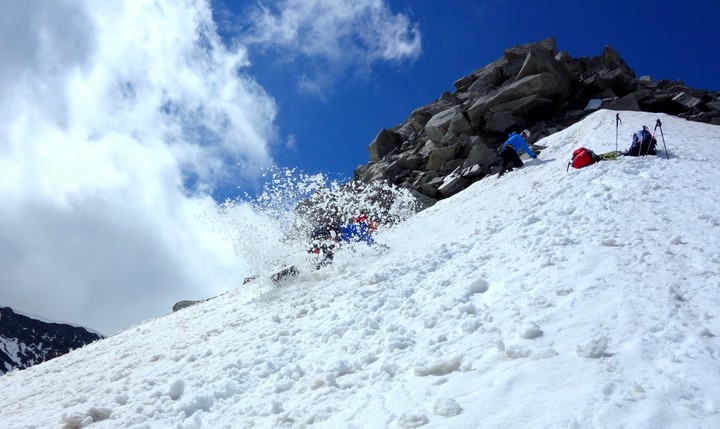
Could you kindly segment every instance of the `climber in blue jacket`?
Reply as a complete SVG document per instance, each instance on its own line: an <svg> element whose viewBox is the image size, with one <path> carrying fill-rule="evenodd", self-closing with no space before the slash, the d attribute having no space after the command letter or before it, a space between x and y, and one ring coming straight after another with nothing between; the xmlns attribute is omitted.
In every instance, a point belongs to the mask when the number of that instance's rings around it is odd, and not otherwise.
<svg viewBox="0 0 720 429"><path fill-rule="evenodd" d="M519 153L523 151L534 159L538 157L524 140L530 137L530 131L526 129L519 134L516 132L512 132L507 140L502 146L499 154L498 169L498 177L500 177L507 171L511 171L515 168L519 168L523 166L523 161L519 158Z"/></svg>
<svg viewBox="0 0 720 429"><path fill-rule="evenodd" d="M340 240L347 242L357 242L362 241L370 245L374 244L372 234L377 228L377 223L370 221L367 215L363 214L354 218L351 223L340 226Z"/></svg>

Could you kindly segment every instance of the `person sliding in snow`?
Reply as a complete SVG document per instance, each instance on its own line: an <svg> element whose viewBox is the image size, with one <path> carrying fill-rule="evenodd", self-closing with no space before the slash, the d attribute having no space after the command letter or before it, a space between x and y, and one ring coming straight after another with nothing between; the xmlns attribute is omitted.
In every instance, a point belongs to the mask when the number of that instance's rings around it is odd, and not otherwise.
<svg viewBox="0 0 720 429"><path fill-rule="evenodd" d="M370 245L375 244L371 234L377 229L378 223L370 221L367 215L363 214L354 218L353 218L351 223L340 227L340 240L347 242L358 242L362 241Z"/></svg>
<svg viewBox="0 0 720 429"><path fill-rule="evenodd" d="M336 225L326 224L316 229L311 235L312 244L308 252L314 255L314 259L317 270L332 263L337 246L342 242L351 243L364 242L370 245L375 244L372 235L379 225L375 222L371 222L367 215L363 214L353 218L350 223L342 225Z"/></svg>
<svg viewBox="0 0 720 429"><path fill-rule="evenodd" d="M509 136L508 140L502 145L499 155L498 167L499 167L498 177L500 177L507 171L513 171L513 168L519 168L523 166L523 162L518 155L522 150L534 159L538 157L524 140L530 137L530 131L526 129L519 134L516 132L512 132Z"/></svg>
<svg viewBox="0 0 720 429"><path fill-rule="evenodd" d="M340 241L341 237L340 231L340 227L329 223L327 223L315 229L311 235L311 246L307 253L315 255L317 269L329 264L333 260L336 243Z"/></svg>
<svg viewBox="0 0 720 429"><path fill-rule="evenodd" d="M643 126L641 130L634 134L631 146L623 155L628 156L635 156L656 155L656 146L657 142L650 132L647 126Z"/></svg>

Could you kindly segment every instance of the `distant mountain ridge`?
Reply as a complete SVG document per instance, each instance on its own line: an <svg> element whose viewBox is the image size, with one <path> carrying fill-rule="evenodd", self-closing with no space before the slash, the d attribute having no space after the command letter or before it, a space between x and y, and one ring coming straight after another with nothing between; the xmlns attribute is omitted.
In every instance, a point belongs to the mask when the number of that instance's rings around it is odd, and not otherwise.
<svg viewBox="0 0 720 429"><path fill-rule="evenodd" d="M84 328L58 323L49 323L41 321L16 313L9 307L0 307L0 373L4 374L15 369L24 369L59 356L103 338L101 335L91 332Z"/></svg>

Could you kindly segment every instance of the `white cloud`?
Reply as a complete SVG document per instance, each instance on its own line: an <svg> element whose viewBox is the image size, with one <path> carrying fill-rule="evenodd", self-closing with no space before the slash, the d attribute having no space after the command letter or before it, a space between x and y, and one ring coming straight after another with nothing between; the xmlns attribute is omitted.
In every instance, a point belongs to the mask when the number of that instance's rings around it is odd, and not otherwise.
<svg viewBox="0 0 720 429"><path fill-rule="evenodd" d="M246 73L247 53L242 47L228 48L219 41L206 0L139 0L112 2L58 0L50 2L38 0L6 4L0 17L0 93L0 196L0 279L2 304L53 319L81 323L108 333L166 309L179 299L202 298L234 285L242 270L227 232L217 223L215 202L205 195L220 184L236 184L255 178L262 167L272 163L267 142L274 138L275 101Z"/></svg>
<svg viewBox="0 0 720 429"><path fill-rule="evenodd" d="M384 0L278 0L261 3L252 13L249 20L252 24L243 39L244 44L281 50L291 58L297 57L317 62L312 80L325 82L350 69L356 69L362 72L377 62L415 60L421 54L421 36L418 25L413 23L406 14L394 14ZM308 92L317 92L316 88L308 83L309 78L305 77L302 84Z"/></svg>
<svg viewBox="0 0 720 429"><path fill-rule="evenodd" d="M285 144L286 148L293 151L297 152L297 143L295 135L290 134L288 137Z"/></svg>

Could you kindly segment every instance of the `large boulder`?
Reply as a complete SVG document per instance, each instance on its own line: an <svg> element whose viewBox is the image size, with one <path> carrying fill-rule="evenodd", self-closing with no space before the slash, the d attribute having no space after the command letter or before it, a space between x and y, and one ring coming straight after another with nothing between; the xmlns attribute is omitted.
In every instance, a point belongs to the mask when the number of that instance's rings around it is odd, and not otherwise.
<svg viewBox="0 0 720 429"><path fill-rule="evenodd" d="M425 131L430 139L435 142L438 143L442 141L450 126L452 119L461 112L461 106L456 106L433 115L425 126Z"/></svg>
<svg viewBox="0 0 720 429"><path fill-rule="evenodd" d="M467 90L467 92L484 94L497 87L502 84L505 79L505 75L503 69L508 63L507 58L502 57L473 73L474 79L472 83Z"/></svg>
<svg viewBox="0 0 720 429"><path fill-rule="evenodd" d="M454 82L454 86L457 91L463 92L468 90L470 86L478 79L475 75L471 74L472 75L465 76L459 79Z"/></svg>
<svg viewBox="0 0 720 429"><path fill-rule="evenodd" d="M615 49L609 45L605 45L602 56L602 61L606 69L614 69L619 68L623 70L627 74L633 78L637 77L634 72L622 59Z"/></svg>
<svg viewBox="0 0 720 429"><path fill-rule="evenodd" d="M473 128L466 110L460 110L451 120L449 125L448 132L453 136L459 136L463 134L474 134L475 130Z"/></svg>
<svg viewBox="0 0 720 429"><path fill-rule="evenodd" d="M602 107L610 110L623 111L641 111L640 106L634 94L629 94L625 96L617 99L611 100L603 104Z"/></svg>
<svg viewBox="0 0 720 429"><path fill-rule="evenodd" d="M551 37L540 41L526 44L518 45L503 51L505 56L510 61L521 60L525 59L528 53L533 50L544 50L550 53L554 56L557 54L557 45L555 37Z"/></svg>
<svg viewBox="0 0 720 429"><path fill-rule="evenodd" d="M466 168L475 165L486 165L495 162L498 157L497 153L481 142L479 137L475 137L472 141L471 145L471 149L466 159L463 164L463 167Z"/></svg>
<svg viewBox="0 0 720 429"><path fill-rule="evenodd" d="M680 92L672 98L672 100L682 105L688 109L692 109L696 107L701 104L702 104L703 100L688 93L684 92Z"/></svg>
<svg viewBox="0 0 720 429"><path fill-rule="evenodd" d="M368 149L371 162L375 162L380 160L386 155L402 145L403 141L403 136L389 129L382 129L371 143Z"/></svg>
<svg viewBox="0 0 720 429"><path fill-rule="evenodd" d="M580 84L585 87L596 93L601 93L606 90L610 89L616 95L623 96L636 90L637 86L635 79L631 76L622 68L615 68L610 70L602 70L587 77L581 80Z"/></svg>
<svg viewBox="0 0 720 429"><path fill-rule="evenodd" d="M534 95L538 95L551 100L561 100L567 95L567 87L562 86L552 74L546 73L541 73L536 75L528 76L509 85L501 87L499 90L491 94L479 98L468 110L469 117L473 126L481 126L483 122L485 113L495 106L514 101Z"/></svg>
<svg viewBox="0 0 720 429"><path fill-rule="evenodd" d="M410 124L416 132L421 132L425 127L428 121L430 120L431 116L429 113L422 111L415 111L411 116Z"/></svg>
<svg viewBox="0 0 720 429"><path fill-rule="evenodd" d="M174 304L172 308L173 312L192 306L203 301L186 300L182 300Z"/></svg>
<svg viewBox="0 0 720 429"><path fill-rule="evenodd" d="M550 51L543 49L536 49L528 52L524 62L515 80L520 80L526 77L542 73L548 73L557 79L559 84L566 86L569 85L571 76L561 64L556 60L554 55Z"/></svg>
<svg viewBox="0 0 720 429"><path fill-rule="evenodd" d="M561 65L570 76L578 76L582 74L582 67L567 51L563 51L558 53L555 57L556 61Z"/></svg>
<svg viewBox="0 0 720 429"><path fill-rule="evenodd" d="M458 145L452 145L452 146L436 148L431 151L426 165L424 170L436 170L440 168L448 162L456 157L459 148Z"/></svg>
<svg viewBox="0 0 720 429"><path fill-rule="evenodd" d="M486 130L503 134L505 134L514 129L519 129L526 128L531 124L522 117L506 112L502 112L497 114L488 114L486 117L487 122L485 128ZM488 115L492 116L488 119Z"/></svg>
<svg viewBox="0 0 720 429"><path fill-rule="evenodd" d="M530 120L544 120L551 116L554 109L555 101L537 94L533 94L510 102L497 105L488 110L493 114L508 113L514 115Z"/></svg>
<svg viewBox="0 0 720 429"><path fill-rule="evenodd" d="M358 166L354 171L354 179L365 183L369 183L378 180L384 179L385 175L383 174L390 164L391 163L385 160L374 162L367 164Z"/></svg>
<svg viewBox="0 0 720 429"><path fill-rule="evenodd" d="M444 92L438 99L427 105L415 110L412 114L421 113L428 115L428 117L431 117L438 113L446 110L452 107L460 105L464 102L458 98L456 94L452 94L448 92Z"/></svg>
<svg viewBox="0 0 720 429"><path fill-rule="evenodd" d="M455 194L461 191L466 188L466 184L461 175L459 168L458 170L445 177L442 183L438 187L438 191L442 196L446 198Z"/></svg>

